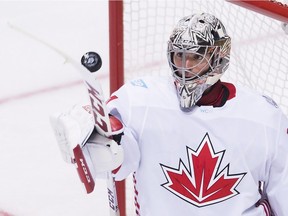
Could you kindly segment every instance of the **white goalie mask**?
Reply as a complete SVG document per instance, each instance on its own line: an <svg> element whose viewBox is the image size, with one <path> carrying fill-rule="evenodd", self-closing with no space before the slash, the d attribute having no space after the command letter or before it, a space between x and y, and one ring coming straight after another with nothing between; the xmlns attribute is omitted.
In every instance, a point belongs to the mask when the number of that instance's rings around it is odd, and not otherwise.
<svg viewBox="0 0 288 216"><path fill-rule="evenodd" d="M195 14L185 17L179 21L169 38L167 54L169 65L172 71L178 96L180 103L180 107L182 111L187 112L191 111L206 90L218 81L228 67L230 58L231 40L227 34L225 28L219 19L212 15L205 13L200 14Z"/></svg>

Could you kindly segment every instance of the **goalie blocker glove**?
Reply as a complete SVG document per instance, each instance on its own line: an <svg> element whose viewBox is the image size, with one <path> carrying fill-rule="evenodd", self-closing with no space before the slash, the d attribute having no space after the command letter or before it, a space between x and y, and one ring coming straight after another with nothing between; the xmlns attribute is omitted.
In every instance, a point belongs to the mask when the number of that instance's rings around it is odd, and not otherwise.
<svg viewBox="0 0 288 216"><path fill-rule="evenodd" d="M123 150L120 144L121 137L123 133L123 125L118 119L113 116L110 116L110 122L114 136L109 138L108 138L101 135L95 130L93 116L91 112L90 106L85 106L75 105L72 109L62 113L56 113L49 118L59 147L63 158L66 162L76 164L78 173L81 180L84 183L87 193L92 192L94 187L94 179L99 178L106 177L106 173L118 169L121 165L123 161Z"/></svg>

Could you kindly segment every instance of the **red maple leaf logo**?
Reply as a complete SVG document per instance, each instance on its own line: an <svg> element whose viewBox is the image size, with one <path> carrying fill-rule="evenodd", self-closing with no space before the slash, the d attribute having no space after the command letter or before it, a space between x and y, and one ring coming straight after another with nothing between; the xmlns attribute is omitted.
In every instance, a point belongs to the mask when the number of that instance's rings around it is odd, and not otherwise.
<svg viewBox="0 0 288 216"><path fill-rule="evenodd" d="M225 151L215 153L208 134L207 133L196 151L194 151L187 147L188 160L189 164L188 170L182 160L180 159L178 168L176 169L160 164L166 177L167 182L161 185L174 194L186 201L196 206L201 207L221 202L239 194L236 188L246 173L234 174L229 174L229 163L220 171L219 170L222 159L224 155Z"/></svg>

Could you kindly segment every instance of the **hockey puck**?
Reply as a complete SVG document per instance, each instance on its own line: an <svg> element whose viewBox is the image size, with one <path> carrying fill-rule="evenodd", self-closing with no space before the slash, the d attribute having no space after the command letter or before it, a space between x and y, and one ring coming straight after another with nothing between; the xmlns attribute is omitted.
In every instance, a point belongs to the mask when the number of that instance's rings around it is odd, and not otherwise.
<svg viewBox="0 0 288 216"><path fill-rule="evenodd" d="M98 53L94 52L88 52L84 54L81 59L81 64L91 72L95 72L99 70L100 69L102 65L102 61L100 55Z"/></svg>

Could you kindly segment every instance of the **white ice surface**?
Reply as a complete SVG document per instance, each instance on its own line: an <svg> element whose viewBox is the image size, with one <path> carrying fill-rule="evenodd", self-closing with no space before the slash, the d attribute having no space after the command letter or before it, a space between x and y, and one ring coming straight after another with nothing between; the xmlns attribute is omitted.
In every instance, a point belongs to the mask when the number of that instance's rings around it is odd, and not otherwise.
<svg viewBox="0 0 288 216"><path fill-rule="evenodd" d="M49 117L52 113L64 110L78 103L87 103L88 99L86 94L86 90L77 71L59 55L44 45L10 27L17 26L29 32L79 60L84 53L92 50L97 51L103 58L103 67L96 75L103 85L104 92L108 97L108 34L107 1L98 1L0 1L0 209L16 216L77 216L81 215L90 216L98 215L103 216L109 215L105 181L97 180L95 191L91 194L87 195L78 177L75 167L65 163L62 159L49 122Z"/></svg>

